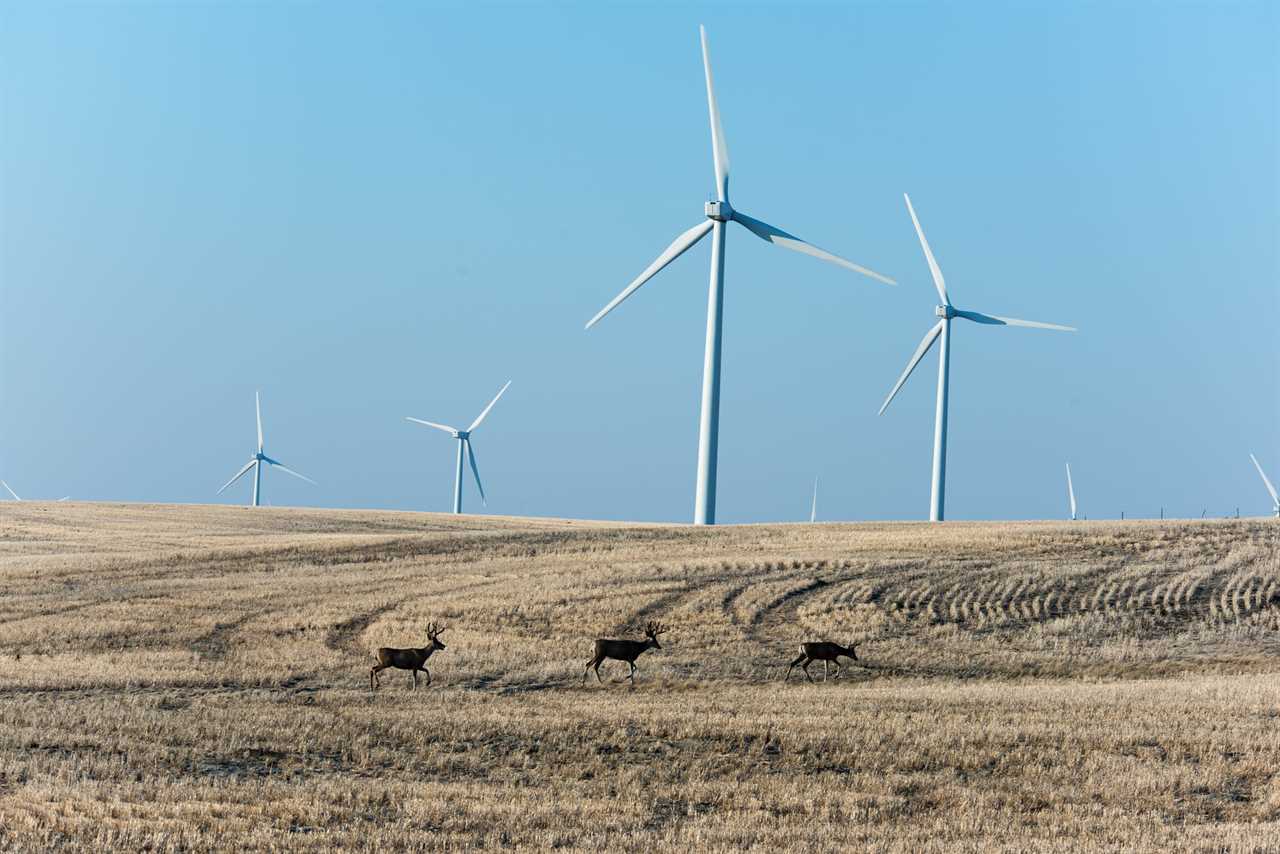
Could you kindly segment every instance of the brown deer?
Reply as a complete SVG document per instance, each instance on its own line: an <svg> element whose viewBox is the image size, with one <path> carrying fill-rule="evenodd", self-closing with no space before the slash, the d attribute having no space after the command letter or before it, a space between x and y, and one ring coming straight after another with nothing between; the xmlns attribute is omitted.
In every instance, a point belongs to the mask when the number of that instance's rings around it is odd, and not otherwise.
<svg viewBox="0 0 1280 854"><path fill-rule="evenodd" d="M808 671L809 664L816 660L824 662L824 682L828 678L830 664L835 664L837 679L841 670L838 660L842 655L857 662L856 650L857 642L846 647L830 642L807 642L800 645L800 655L791 664L784 679L789 679L790 674L795 666L801 665L809 682L814 681Z"/></svg>
<svg viewBox="0 0 1280 854"><path fill-rule="evenodd" d="M443 650L447 648L439 639L439 635L446 629L433 622L428 625L427 636L431 645L421 648L381 648L376 651L378 663L371 668L370 675L371 690L376 690L380 682L378 675L384 669L392 668L411 671L413 678L413 689L417 689L418 683L417 673L420 671L426 675L426 685L431 685L431 676L425 665L428 658L437 650Z"/></svg>
<svg viewBox="0 0 1280 854"><path fill-rule="evenodd" d="M650 621L645 628L646 641L598 639L594 642L593 657L586 665L582 679L584 683L588 672L594 669L598 682L603 681L599 673L600 664L607 659L623 661L630 665L629 678L634 686L634 675L637 670L635 661L640 655L651 647L661 649L658 639L659 635L669 630L657 622Z"/></svg>

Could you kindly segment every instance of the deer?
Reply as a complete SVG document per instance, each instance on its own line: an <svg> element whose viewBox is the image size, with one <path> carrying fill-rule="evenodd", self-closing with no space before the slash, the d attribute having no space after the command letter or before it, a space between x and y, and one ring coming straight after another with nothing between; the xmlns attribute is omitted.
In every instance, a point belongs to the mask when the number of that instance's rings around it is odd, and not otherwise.
<svg viewBox="0 0 1280 854"><path fill-rule="evenodd" d="M437 650L445 650L447 646L439 640L439 635L446 629L431 621L427 628L427 637L431 644L422 648L379 648L376 654L378 663L371 668L370 675L371 690L376 690L380 683L378 675L382 670L392 668L411 671L413 679L413 691L418 687L418 671L426 674L426 686L431 685L431 676L425 665L428 658Z"/></svg>
<svg viewBox="0 0 1280 854"><path fill-rule="evenodd" d="M808 668L810 663L820 659L824 664L824 683L828 676L830 664L834 664L836 668L836 679L840 675L841 667L838 660L842 655L855 662L859 661L856 652L857 642L846 647L830 642L806 642L799 645L800 655L791 663L784 680L788 679L794 666L801 665L809 681L814 682Z"/></svg>
<svg viewBox="0 0 1280 854"><path fill-rule="evenodd" d="M594 669L598 682L603 682L599 672L600 665L607 659L619 660L628 663L630 667L629 678L634 687L634 676L637 671L635 660L649 648L662 649L657 637L669 630L658 622L649 621L645 629L646 640L642 641L605 639L594 640L593 656L586 665L582 678L584 683L588 672Z"/></svg>

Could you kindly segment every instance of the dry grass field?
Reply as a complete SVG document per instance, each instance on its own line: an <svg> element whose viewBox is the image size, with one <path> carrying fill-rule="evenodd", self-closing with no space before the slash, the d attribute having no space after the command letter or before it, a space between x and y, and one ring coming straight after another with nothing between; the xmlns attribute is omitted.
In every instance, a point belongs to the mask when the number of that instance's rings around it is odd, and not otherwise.
<svg viewBox="0 0 1280 854"><path fill-rule="evenodd" d="M1280 525L1273 521L745 526L714 529L392 513L202 507L0 504L0 848L105 850L559 847L605 851L772 849L905 851L1280 850ZM579 682L594 636L617 636L651 618L670 624L662 649L644 654L634 689L620 663L606 665L606 685ZM801 639L860 640L863 664L828 682L781 681ZM449 625L429 666L435 683L411 693L409 673L388 670L376 695L367 686L375 647L421 645L430 619Z"/></svg>

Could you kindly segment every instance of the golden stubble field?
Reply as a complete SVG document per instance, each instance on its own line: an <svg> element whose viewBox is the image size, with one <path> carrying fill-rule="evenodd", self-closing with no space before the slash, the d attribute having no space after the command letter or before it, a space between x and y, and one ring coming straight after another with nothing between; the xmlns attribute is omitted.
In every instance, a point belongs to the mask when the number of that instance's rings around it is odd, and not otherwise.
<svg viewBox="0 0 1280 854"><path fill-rule="evenodd" d="M1274 521L778 525L712 529L396 513L167 506L0 504L0 849L440 849L487 846L615 850L776 848L905 851L1280 850L1280 526ZM621 663L606 665L607 685L579 682L594 636L617 636L651 618L671 625L662 650L644 654L634 690ZM781 680L801 639L860 640L864 664L825 684ZM408 673L388 670L376 696L367 687L374 648L422 645L429 620L450 626L429 665L435 684L411 693Z"/></svg>

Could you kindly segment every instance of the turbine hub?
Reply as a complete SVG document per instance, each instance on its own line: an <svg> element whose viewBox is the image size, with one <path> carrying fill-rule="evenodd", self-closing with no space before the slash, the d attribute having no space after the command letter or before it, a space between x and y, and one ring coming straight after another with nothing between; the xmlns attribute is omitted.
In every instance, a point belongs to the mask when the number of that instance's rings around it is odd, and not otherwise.
<svg viewBox="0 0 1280 854"><path fill-rule="evenodd" d="M463 431L455 431L454 437L458 439L465 440L469 438L469 431Z"/></svg>
<svg viewBox="0 0 1280 854"><path fill-rule="evenodd" d="M705 215L712 220L719 222L727 222L731 220L733 215L733 210L727 201L710 201L705 204Z"/></svg>
<svg viewBox="0 0 1280 854"><path fill-rule="evenodd" d="M935 316L946 319L950 319L956 316L955 309L950 305L935 306Z"/></svg>

